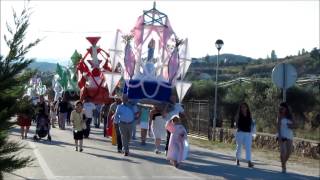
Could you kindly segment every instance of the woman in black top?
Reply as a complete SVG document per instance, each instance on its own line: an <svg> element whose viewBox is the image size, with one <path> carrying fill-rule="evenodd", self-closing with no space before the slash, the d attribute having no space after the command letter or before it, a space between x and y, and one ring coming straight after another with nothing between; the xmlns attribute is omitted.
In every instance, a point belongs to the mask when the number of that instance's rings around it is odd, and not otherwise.
<svg viewBox="0 0 320 180"><path fill-rule="evenodd" d="M246 160L248 163L248 167L252 167L254 166L252 162L251 161L251 152L252 138L251 129L253 121L252 120L251 113L249 107L247 103L244 102L240 104L236 120L236 125L237 129L236 136L236 145L237 143L236 152L236 163L239 167L240 164L241 152L242 145L245 145L246 153Z"/></svg>

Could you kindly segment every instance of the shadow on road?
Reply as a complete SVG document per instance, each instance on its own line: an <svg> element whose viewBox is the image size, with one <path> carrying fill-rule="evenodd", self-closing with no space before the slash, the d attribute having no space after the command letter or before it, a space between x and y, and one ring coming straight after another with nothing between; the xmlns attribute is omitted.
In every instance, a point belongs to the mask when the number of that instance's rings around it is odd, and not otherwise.
<svg viewBox="0 0 320 180"><path fill-rule="evenodd" d="M220 153L211 152L207 152L201 151L193 150L191 154L194 156L204 156L211 157L213 156L218 159L231 161L234 162L235 162L235 157L233 156L220 154ZM261 161L257 160L254 159L254 164L257 165L267 165L267 164ZM191 149L192 151L192 147L191 145ZM247 164L246 162L245 164Z"/></svg>
<svg viewBox="0 0 320 180"><path fill-rule="evenodd" d="M166 160L164 156L155 157L146 155L144 154L130 153L130 157L138 158L141 159L149 161L154 163L161 164L169 164L168 161L169 160Z"/></svg>
<svg viewBox="0 0 320 180"><path fill-rule="evenodd" d="M221 159L228 160L234 162L234 157L214 153L206 152L195 151L191 151L189 158L188 156L188 161L182 163L179 169L189 172L198 173L199 175L210 176L218 176L233 180L244 179L270 179L274 180L281 179L313 179L315 180L319 178L311 176L302 175L293 173L288 173L284 174L279 171L257 168L247 168L247 163L242 163L240 167L233 165L207 160L213 157L217 159Z"/></svg>
<svg viewBox="0 0 320 180"><path fill-rule="evenodd" d="M84 153L95 156L101 158L109 159L111 160L122 161L126 161L132 163L139 164L141 163L132 160L128 158L120 158L113 156L105 155L90 153L84 152Z"/></svg>
<svg viewBox="0 0 320 180"><path fill-rule="evenodd" d="M195 174L206 179L213 179L216 177L222 177L226 179L236 180L241 179L270 179L274 180L283 179L305 179L318 180L319 178L313 176L303 175L291 172L284 174L279 171L264 169L264 165L270 167L270 165L260 162L254 162L258 167L252 168L248 168L246 163L241 163L240 167L234 165L234 157L204 150L197 148L193 148L191 144L191 150L188 159L182 163L178 170L184 171ZM97 147L96 144L111 144L111 139L104 138L99 130L100 129L91 129L92 135L89 139L84 139L84 151L83 153L105 159L119 161L123 161L140 165L143 167L143 161L138 160L143 160L151 162L155 164L167 164L170 166L166 158L163 154L157 155L152 155L154 148L153 138L147 138L147 144L143 146L140 143L140 139L138 138L130 143L130 153L128 157L124 157L123 155L118 156L116 150L116 145L114 151ZM40 143L57 146L74 148L74 144L63 141L56 141L52 133L53 138L51 142L50 142L45 139L38 142ZM20 136L20 129L14 127L11 134L15 136ZM31 129L30 130L29 138L34 135L35 131ZM86 152L86 149L92 149L97 151L91 152ZM86 141L94 141L90 145L86 144ZM67 128L68 133L73 130L71 128ZM161 145L162 150L163 148L163 144L164 140ZM72 136L71 132L70 132L70 139Z"/></svg>

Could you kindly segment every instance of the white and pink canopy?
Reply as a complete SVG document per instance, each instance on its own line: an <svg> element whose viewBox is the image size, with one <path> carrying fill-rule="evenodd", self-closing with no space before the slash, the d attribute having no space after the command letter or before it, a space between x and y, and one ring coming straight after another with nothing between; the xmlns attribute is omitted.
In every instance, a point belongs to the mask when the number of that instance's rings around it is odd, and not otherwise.
<svg viewBox="0 0 320 180"><path fill-rule="evenodd" d="M142 15L138 17L134 27L128 35L119 30L117 32L114 43L110 50L112 70L116 67L118 62L122 65L123 71L123 76L126 81L126 84L129 88L134 85L128 83L129 80L135 79L139 79L141 80L139 84L135 84L134 86L143 86L143 81L156 81L159 85L171 88L176 87L180 102L192 84L183 80L191 63L191 60L189 54L188 39L180 40L177 37L166 14L159 11L155 8L155 1L154 3L154 7L148 11L144 11ZM122 42L125 42L123 46Z"/></svg>

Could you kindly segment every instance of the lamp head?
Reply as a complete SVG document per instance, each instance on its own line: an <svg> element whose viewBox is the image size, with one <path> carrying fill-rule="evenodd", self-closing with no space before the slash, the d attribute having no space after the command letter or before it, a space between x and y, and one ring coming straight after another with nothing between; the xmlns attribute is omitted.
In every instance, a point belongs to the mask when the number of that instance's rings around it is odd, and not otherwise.
<svg viewBox="0 0 320 180"><path fill-rule="evenodd" d="M219 52L220 50L224 44L222 40L220 39L218 39L215 43L215 45L218 50Z"/></svg>

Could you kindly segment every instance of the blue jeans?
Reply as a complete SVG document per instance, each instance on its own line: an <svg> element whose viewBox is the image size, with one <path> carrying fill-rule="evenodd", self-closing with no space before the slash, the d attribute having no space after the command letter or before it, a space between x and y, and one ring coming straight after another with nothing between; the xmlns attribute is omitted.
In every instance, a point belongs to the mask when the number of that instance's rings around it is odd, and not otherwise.
<svg viewBox="0 0 320 180"><path fill-rule="evenodd" d="M94 122L95 128L100 128L100 121L99 117L94 117Z"/></svg>

